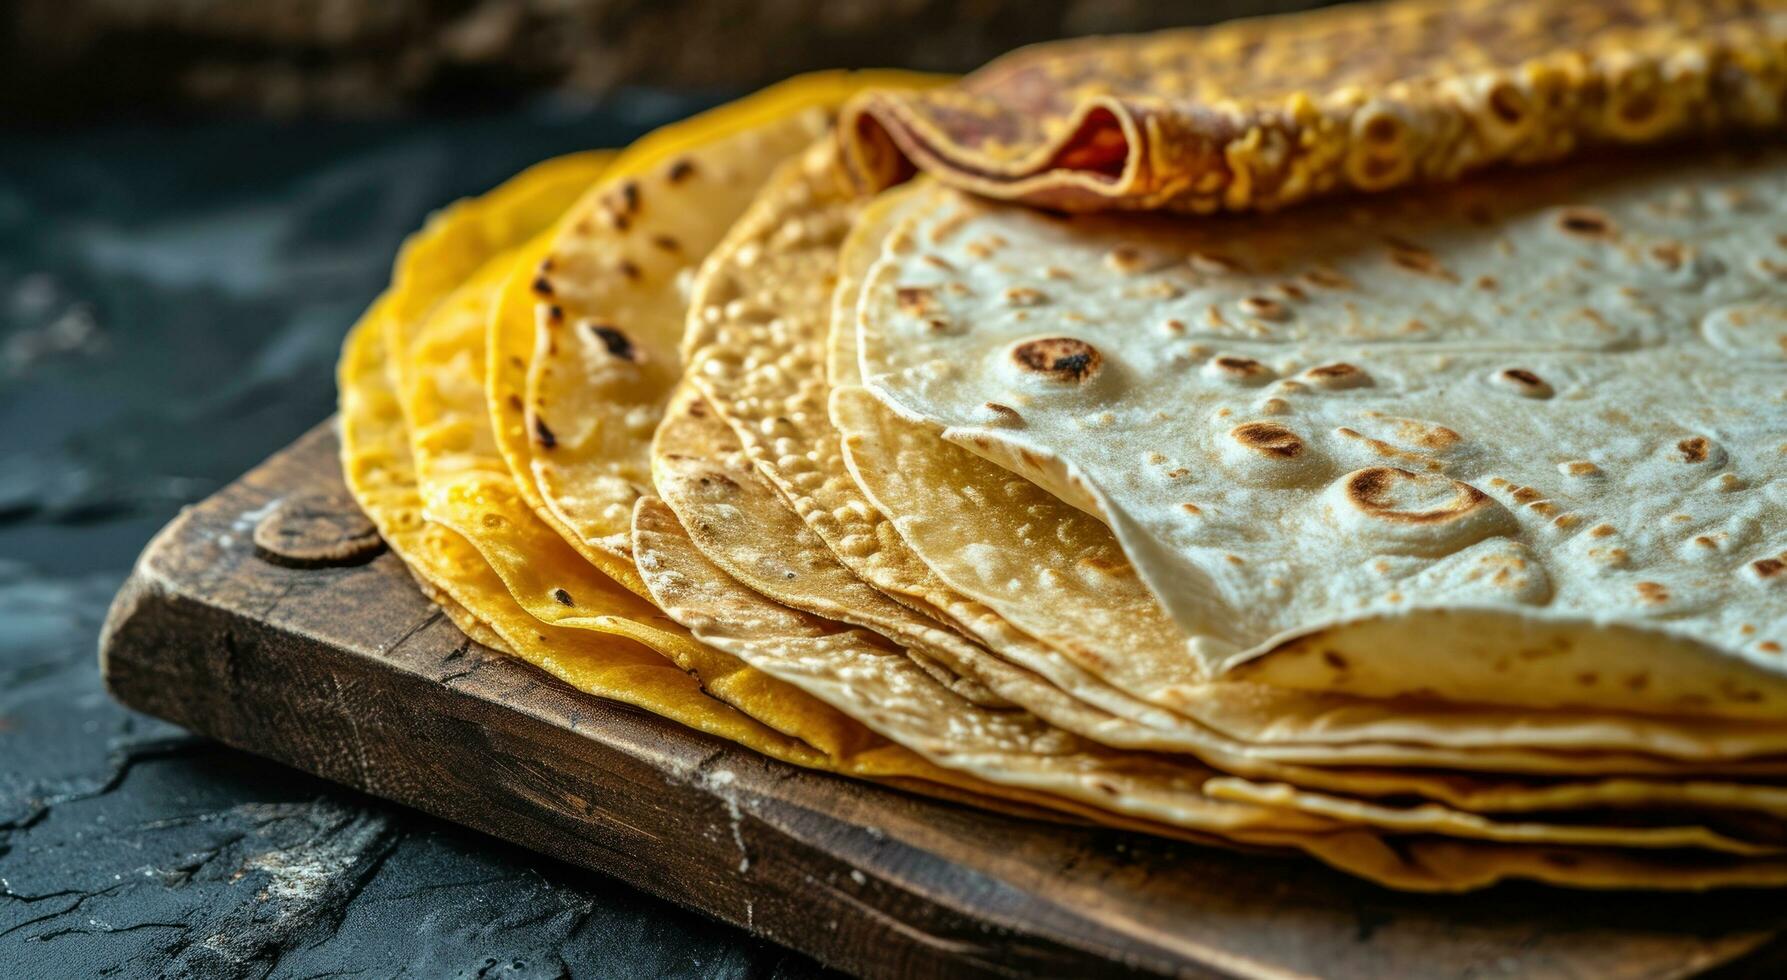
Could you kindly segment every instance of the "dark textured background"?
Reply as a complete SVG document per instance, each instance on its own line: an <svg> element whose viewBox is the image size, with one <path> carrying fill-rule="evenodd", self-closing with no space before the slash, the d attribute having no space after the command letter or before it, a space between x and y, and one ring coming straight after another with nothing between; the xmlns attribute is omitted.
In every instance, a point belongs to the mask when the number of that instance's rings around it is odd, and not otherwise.
<svg viewBox="0 0 1787 980"><path fill-rule="evenodd" d="M964 72L1018 45L1056 37L1145 30L1311 6L1321 0L634 0L8 0L0 5L0 109L44 121L98 112L129 113L174 106L245 109L265 113L377 114L420 105L498 104L543 88L578 97L598 97L632 85L740 91L816 68L878 66Z"/></svg>
<svg viewBox="0 0 1787 980"><path fill-rule="evenodd" d="M0 133L0 856L0 977L379 977L812 976L811 962L611 881L203 740L117 706L100 688L94 641L108 602L144 542L183 505L216 489L333 410L333 363L342 333L384 283L396 244L436 205L487 188L526 164L555 153L620 142L695 105L638 95L594 115L558 116L548 109L401 125L213 123L176 127L113 125L39 138Z"/></svg>

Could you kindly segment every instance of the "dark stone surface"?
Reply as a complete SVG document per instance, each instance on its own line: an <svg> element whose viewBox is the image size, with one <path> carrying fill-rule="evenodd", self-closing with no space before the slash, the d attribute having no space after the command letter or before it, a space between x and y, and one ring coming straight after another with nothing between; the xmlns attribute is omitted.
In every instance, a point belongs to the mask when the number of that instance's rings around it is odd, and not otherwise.
<svg viewBox="0 0 1787 980"><path fill-rule="evenodd" d="M548 108L509 116L375 125L120 127L39 137L0 133L0 669L0 976L334 977L813 976L812 962L606 879L218 745L117 706L100 688L94 641L107 604L144 542L183 505L212 491L332 411L334 354L346 328L385 282L396 245L432 209L551 154L618 142L693 105L639 95L596 115L557 115Z"/></svg>

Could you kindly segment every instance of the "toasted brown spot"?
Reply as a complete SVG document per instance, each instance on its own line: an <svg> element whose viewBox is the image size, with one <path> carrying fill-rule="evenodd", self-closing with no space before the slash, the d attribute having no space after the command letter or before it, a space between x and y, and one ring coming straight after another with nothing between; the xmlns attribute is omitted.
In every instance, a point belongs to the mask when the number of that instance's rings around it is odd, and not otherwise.
<svg viewBox="0 0 1787 980"><path fill-rule="evenodd" d="M1136 248L1125 246L1121 246L1109 251L1105 257L1106 264L1113 270L1125 274L1132 274L1140 271L1144 263L1144 255Z"/></svg>
<svg viewBox="0 0 1787 980"><path fill-rule="evenodd" d="M1285 458L1294 458L1303 451L1304 443L1294 432L1275 422L1258 421L1239 425L1230 431L1230 436L1242 445L1267 455Z"/></svg>
<svg viewBox="0 0 1787 980"><path fill-rule="evenodd" d="M570 594L564 588L558 588L552 592L554 599L563 605L568 606L572 606L575 604Z"/></svg>
<svg viewBox="0 0 1787 980"><path fill-rule="evenodd" d="M663 251L673 253L681 251L681 245L674 237L663 234L653 236L652 241L653 245Z"/></svg>
<svg viewBox="0 0 1787 980"><path fill-rule="evenodd" d="M1486 99L1486 103L1492 114L1505 125L1514 125L1526 117L1528 113L1527 101L1523 93L1514 85L1506 81L1498 81L1491 88Z"/></svg>
<svg viewBox="0 0 1787 980"><path fill-rule="evenodd" d="M535 415L533 427L536 441L543 449L551 450L555 448L557 444L555 435L541 417Z"/></svg>
<svg viewBox="0 0 1787 980"><path fill-rule="evenodd" d="M591 323L590 331L603 343L608 353L622 360L633 362L638 360L638 352L626 334L614 326L600 323Z"/></svg>
<svg viewBox="0 0 1787 980"><path fill-rule="evenodd" d="M670 184L678 184L693 176L696 171L695 163L685 158L681 158L671 163L666 170L666 178Z"/></svg>
<svg viewBox="0 0 1787 980"><path fill-rule="evenodd" d="M1012 357L1021 367L1058 381L1082 382L1098 371L1102 365L1102 355L1091 345L1073 338L1053 337L1023 342L1014 348Z"/></svg>
<svg viewBox="0 0 1787 980"><path fill-rule="evenodd" d="M617 270L625 277L630 280L635 280L639 279L642 273L638 265L629 259L622 258L616 265Z"/></svg>
<svg viewBox="0 0 1787 980"><path fill-rule="evenodd" d="M1334 289L1349 289L1354 285L1351 279L1337 270L1327 266L1317 266L1304 273L1303 278L1312 285L1323 288Z"/></svg>
<svg viewBox="0 0 1787 980"><path fill-rule="evenodd" d="M1404 469L1387 467L1373 467L1357 471L1347 478L1344 489L1349 500L1360 509L1385 519L1410 524L1442 523L1456 519L1460 515L1491 503L1486 494L1471 485L1450 480L1454 496L1446 505L1423 511L1399 510L1393 500L1387 498L1398 480L1419 480L1424 478Z"/></svg>
<svg viewBox="0 0 1787 980"><path fill-rule="evenodd" d="M1194 503L1187 502L1180 505L1185 512L1192 515L1198 515L1202 513L1202 509Z"/></svg>
<svg viewBox="0 0 1787 980"><path fill-rule="evenodd" d="M531 284L531 289L534 294L541 297L551 297L554 293L554 289L550 280L546 275L542 274L536 276Z"/></svg>
<svg viewBox="0 0 1787 980"><path fill-rule="evenodd" d="M1456 281L1456 276L1447 269L1432 252L1422 246L1392 236L1384 238L1386 243L1390 248L1390 259L1397 266L1413 273L1449 281Z"/></svg>
<svg viewBox="0 0 1787 980"><path fill-rule="evenodd" d="M1494 378L1500 385L1526 397L1545 398L1553 394L1553 387L1542 378L1531 371L1523 368L1508 368L1495 373Z"/></svg>
<svg viewBox="0 0 1787 980"><path fill-rule="evenodd" d="M1304 372L1304 378L1319 387L1330 390L1338 390L1366 386L1372 384L1372 378L1367 372L1349 363L1338 362L1312 367Z"/></svg>
<svg viewBox="0 0 1787 980"><path fill-rule="evenodd" d="M1653 246L1650 250L1650 255L1661 265L1666 269L1672 271L1680 268L1685 260L1685 250L1682 244L1674 242L1665 242Z"/></svg>
<svg viewBox="0 0 1787 980"><path fill-rule="evenodd" d="M1000 403L988 401L984 403L984 407L990 412L1004 419L1015 421L1020 418L1019 413L1012 407Z"/></svg>
<svg viewBox="0 0 1787 980"><path fill-rule="evenodd" d="M1363 127L1362 136L1368 142L1384 145L1396 142L1402 131L1402 126L1399 120L1387 114L1380 114L1375 116Z"/></svg>
<svg viewBox="0 0 1787 980"><path fill-rule="evenodd" d="M1208 362L1208 369L1215 374L1232 379L1250 381L1259 381L1269 376L1271 371L1258 361L1251 358L1232 356L1219 356Z"/></svg>
<svg viewBox="0 0 1787 980"><path fill-rule="evenodd" d="M1682 439L1675 446L1684 461L1691 464L1703 463L1709 458L1710 441L1704 437L1696 436Z"/></svg>
<svg viewBox="0 0 1787 980"><path fill-rule="evenodd" d="M1291 315L1289 307L1275 299L1262 296L1250 296L1237 301L1237 306L1244 314L1261 319L1273 321L1281 321L1289 319Z"/></svg>
<svg viewBox="0 0 1787 980"><path fill-rule="evenodd" d="M1198 271L1211 274L1230 273L1242 271L1242 265L1236 260L1223 254L1211 252L1193 252L1187 259L1188 264Z"/></svg>
<svg viewBox="0 0 1787 980"><path fill-rule="evenodd" d="M1346 658L1341 654L1332 650L1324 650L1322 653L1322 660L1332 668L1338 671L1344 671L1349 669L1350 665Z"/></svg>
<svg viewBox="0 0 1787 980"><path fill-rule="evenodd" d="M1566 209L1558 217L1558 225L1564 232L1582 237L1607 238L1614 234L1615 226L1611 218L1603 212L1593 208L1575 207Z"/></svg>
<svg viewBox="0 0 1787 980"><path fill-rule="evenodd" d="M1046 298L1042 292L1030 287L1015 286L1007 289L1004 295L1007 304L1016 307L1036 306L1045 302Z"/></svg>
<svg viewBox="0 0 1787 980"><path fill-rule="evenodd" d="M1425 448L1437 450L1448 448L1462 441L1462 436L1456 431L1441 425L1405 419L1397 422L1397 433L1405 440Z"/></svg>
<svg viewBox="0 0 1787 980"><path fill-rule="evenodd" d="M896 300L899 310L910 315L921 316L927 314L933 306L935 295L934 289L926 287L897 287L896 292Z"/></svg>
<svg viewBox="0 0 1787 980"><path fill-rule="evenodd" d="M1351 427L1341 426L1334 430L1335 434L1346 439L1360 441L1379 456L1414 462L1426 462L1432 468L1438 466L1437 461L1433 461L1421 454L1405 450L1382 440L1366 436Z"/></svg>
<svg viewBox="0 0 1787 980"><path fill-rule="evenodd" d="M1774 654L1782 652L1782 646L1774 641L1763 641L1757 644L1757 650L1764 652Z"/></svg>
<svg viewBox="0 0 1787 980"><path fill-rule="evenodd" d="M1649 581L1640 581L1634 585L1642 601L1653 605L1666 603L1669 599L1669 594L1665 586L1660 583Z"/></svg>
<svg viewBox="0 0 1787 980"><path fill-rule="evenodd" d="M1782 576L1787 570L1787 561L1777 558L1763 558L1750 563L1750 568L1757 579L1768 580Z"/></svg>

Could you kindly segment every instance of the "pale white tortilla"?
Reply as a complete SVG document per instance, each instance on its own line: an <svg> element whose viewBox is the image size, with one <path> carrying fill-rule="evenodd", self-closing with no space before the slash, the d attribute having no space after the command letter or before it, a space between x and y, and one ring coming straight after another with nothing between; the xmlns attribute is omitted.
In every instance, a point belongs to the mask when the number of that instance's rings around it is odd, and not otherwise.
<svg viewBox="0 0 1787 980"><path fill-rule="evenodd" d="M1787 172L1772 155L1745 161L1588 164L1542 176L1481 182L1441 192L1250 219L1061 218L928 190L934 198L888 238L859 307L860 364L867 385L891 408L1103 518L1210 669L1276 685L1379 697L1406 695L1528 707L1613 709L1775 721L1787 710L1785 576L1773 564L1786 552L1787 308L1782 299ZM1301 634L1314 638L1237 670L1235 665Z"/></svg>

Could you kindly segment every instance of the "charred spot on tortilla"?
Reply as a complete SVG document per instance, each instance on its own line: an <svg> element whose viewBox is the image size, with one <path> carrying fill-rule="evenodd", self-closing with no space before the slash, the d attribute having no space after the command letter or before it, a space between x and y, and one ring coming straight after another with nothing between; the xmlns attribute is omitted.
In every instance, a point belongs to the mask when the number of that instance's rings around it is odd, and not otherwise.
<svg viewBox="0 0 1787 980"><path fill-rule="evenodd" d="M1277 322L1291 319L1291 309L1284 303L1270 297L1254 295L1237 300L1237 307L1244 314L1258 319Z"/></svg>
<svg viewBox="0 0 1787 980"><path fill-rule="evenodd" d="M1025 371L1059 382L1083 382L1099 371L1103 363L1103 357L1095 347L1076 338L1052 337L1019 343L1012 351L1013 360Z"/></svg>
<svg viewBox="0 0 1787 980"><path fill-rule="evenodd" d="M599 322L590 322L588 326L592 334L602 343L609 354L621 360L636 363L642 359L641 353L623 331L612 325Z"/></svg>
<svg viewBox="0 0 1787 980"><path fill-rule="evenodd" d="M1369 386L1373 384L1371 376L1361 368L1346 362L1335 362L1310 368L1303 373L1304 380L1316 387L1326 390L1341 390Z"/></svg>
<svg viewBox="0 0 1787 980"><path fill-rule="evenodd" d="M1276 376L1275 372L1260 362L1251 358L1225 355L1213 358L1205 364L1203 371L1206 376L1219 380L1246 386L1254 386L1262 384Z"/></svg>
<svg viewBox="0 0 1787 980"><path fill-rule="evenodd" d="M1572 235L1589 238L1612 238L1615 234L1615 223L1606 213L1595 208L1583 207L1566 208L1559 216L1558 223L1561 230Z"/></svg>
<svg viewBox="0 0 1787 980"><path fill-rule="evenodd" d="M1444 523L1494 503L1484 492L1468 484L1431 475L1417 474L1401 468L1385 467L1372 467L1354 472L1344 480L1345 495L1359 510L1385 520L1411 524ZM1395 497L1399 485L1423 486L1443 482L1449 485L1451 497L1437 506L1412 510Z"/></svg>
<svg viewBox="0 0 1787 980"><path fill-rule="evenodd" d="M1303 452L1304 444L1300 437L1281 424L1265 421L1258 421L1241 424L1232 429L1229 434L1240 445L1266 455L1284 458L1294 458Z"/></svg>
<svg viewBox="0 0 1787 980"><path fill-rule="evenodd" d="M896 302L901 311L914 316L923 316L929 313L934 306L935 292L930 287L897 287L896 292Z"/></svg>
<svg viewBox="0 0 1787 980"><path fill-rule="evenodd" d="M1554 393L1553 387L1536 373L1524 368L1508 368L1496 372L1490 380L1499 387L1522 397L1542 399L1551 397Z"/></svg>

